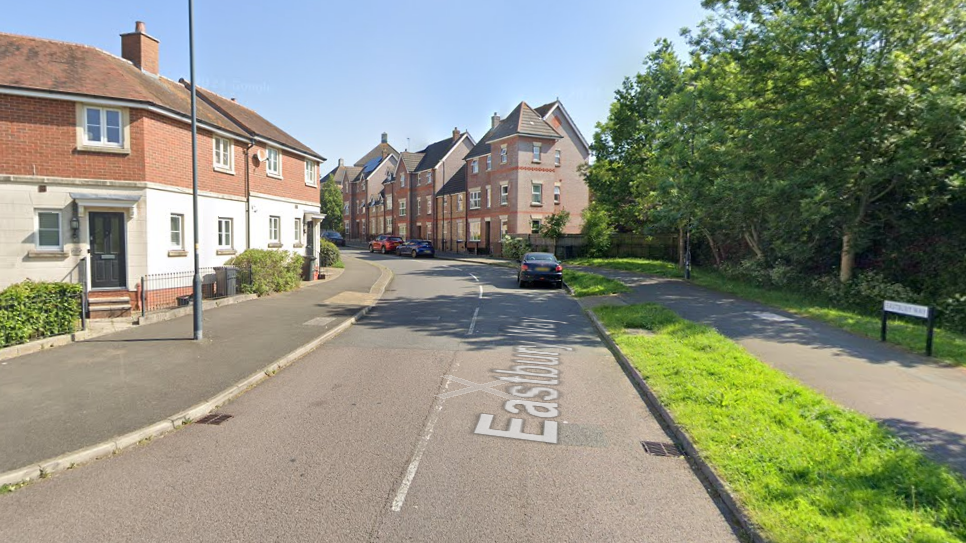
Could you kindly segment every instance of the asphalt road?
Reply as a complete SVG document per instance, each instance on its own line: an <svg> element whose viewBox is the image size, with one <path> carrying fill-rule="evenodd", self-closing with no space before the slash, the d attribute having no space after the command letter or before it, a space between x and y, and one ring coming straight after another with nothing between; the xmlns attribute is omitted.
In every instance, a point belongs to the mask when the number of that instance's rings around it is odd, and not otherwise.
<svg viewBox="0 0 966 543"><path fill-rule="evenodd" d="M576 302L557 289L517 290L512 270L465 263L364 255L391 267L397 275L384 299L365 320L221 410L234 416L221 426L193 425L148 444L67 472L0 497L0 541L558 541L713 542L738 540L719 508L684 459L648 456L640 441L670 441L592 329Z"/></svg>

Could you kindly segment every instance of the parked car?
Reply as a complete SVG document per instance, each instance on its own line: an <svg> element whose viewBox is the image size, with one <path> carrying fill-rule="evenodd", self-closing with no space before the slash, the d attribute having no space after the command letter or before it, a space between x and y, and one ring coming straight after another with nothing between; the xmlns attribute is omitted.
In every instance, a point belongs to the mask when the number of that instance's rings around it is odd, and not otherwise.
<svg viewBox="0 0 966 543"><path fill-rule="evenodd" d="M409 256L413 258L420 256L424 256L435 257L435 252L434 247L431 241L420 239L411 239L400 245L396 249L396 254L402 256Z"/></svg>
<svg viewBox="0 0 966 543"><path fill-rule="evenodd" d="M378 251L385 255L388 252L394 252L399 244L403 243L402 238L398 236L384 235L379 235L369 243L369 251L374 252Z"/></svg>
<svg viewBox="0 0 966 543"><path fill-rule="evenodd" d="M522 288L533 283L550 283L556 288L562 288L563 284L563 268L559 261L551 253L531 252L525 254L520 263L517 277L518 285Z"/></svg>
<svg viewBox="0 0 966 543"><path fill-rule="evenodd" d="M336 245L336 246L345 247L346 243L344 238L339 232L332 230L327 230L322 232L322 238Z"/></svg>

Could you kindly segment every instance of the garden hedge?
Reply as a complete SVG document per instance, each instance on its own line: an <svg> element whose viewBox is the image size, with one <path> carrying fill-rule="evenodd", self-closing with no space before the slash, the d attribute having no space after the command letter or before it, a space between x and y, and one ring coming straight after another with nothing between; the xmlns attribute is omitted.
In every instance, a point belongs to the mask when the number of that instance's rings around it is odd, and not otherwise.
<svg viewBox="0 0 966 543"><path fill-rule="evenodd" d="M71 333L75 331L81 315L81 301L82 287L77 284L53 282L35 282L28 280L12 285L0 292L0 348L23 343L52 336Z"/></svg>

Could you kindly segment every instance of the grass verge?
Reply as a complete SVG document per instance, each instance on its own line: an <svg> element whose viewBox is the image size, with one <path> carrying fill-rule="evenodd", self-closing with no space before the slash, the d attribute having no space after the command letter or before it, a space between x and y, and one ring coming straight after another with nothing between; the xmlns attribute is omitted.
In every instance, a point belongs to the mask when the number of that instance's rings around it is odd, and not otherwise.
<svg viewBox="0 0 966 543"><path fill-rule="evenodd" d="M332 268L343 269L346 267L341 259L331 266Z"/></svg>
<svg viewBox="0 0 966 543"><path fill-rule="evenodd" d="M880 317L862 314L857 312L830 307L827 301L801 293L768 289L752 286L729 278L715 271L706 269L692 269L692 282L699 285L777 307L810 318L824 322L862 336L878 339L880 331ZM568 264L606 268L666 277L683 278L683 273L672 263L631 258L607 259L586 259L569 260ZM925 351L926 324L906 320L890 319L888 342L918 353ZM954 364L966 366L966 336L936 328L934 340L934 357Z"/></svg>
<svg viewBox="0 0 966 543"><path fill-rule="evenodd" d="M841 407L763 363L713 329L681 319L676 314L654 303L628 306L604 306L593 309L612 336L707 461L729 485L766 538L777 543L830 542L949 542L966 540L966 481L947 468L931 461L868 418ZM651 330L653 335L626 334L628 328Z"/></svg>
<svg viewBox="0 0 966 543"><path fill-rule="evenodd" d="M630 289L621 282L597 274L564 269L563 273L565 282L573 291L575 297L597 296L628 292Z"/></svg>

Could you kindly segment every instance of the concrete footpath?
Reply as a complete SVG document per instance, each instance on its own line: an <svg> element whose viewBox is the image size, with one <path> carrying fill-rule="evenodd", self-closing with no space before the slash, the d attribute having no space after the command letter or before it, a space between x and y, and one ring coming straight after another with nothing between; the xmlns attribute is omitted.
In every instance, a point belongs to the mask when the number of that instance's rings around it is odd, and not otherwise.
<svg viewBox="0 0 966 543"><path fill-rule="evenodd" d="M46 460L96 445L90 456L104 456L137 436L119 437L151 426L176 428L188 409L214 399L226 401L260 380L258 374L277 362L284 365L347 325L380 297L392 276L389 271L344 254L345 272L335 280L311 284L294 291L204 312L204 340L192 341L192 316L139 327L85 341L8 360L0 366L0 483L15 482L11 471L26 468L25 474L69 468Z"/></svg>
<svg viewBox="0 0 966 543"><path fill-rule="evenodd" d="M840 404L865 414L881 422L909 442L920 446L926 454L966 475L966 368L940 365L933 360L878 341L854 335L840 329L767 306L687 283L682 280L661 278L621 271L575 266L571 269L600 274L620 281L633 288L631 292L612 298L615 303L658 303L674 311L686 319L709 325L740 344L762 361L782 371Z"/></svg>

